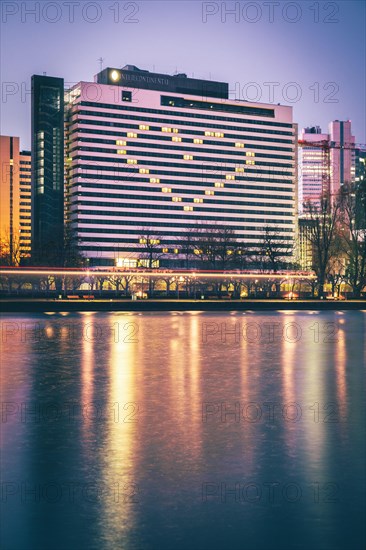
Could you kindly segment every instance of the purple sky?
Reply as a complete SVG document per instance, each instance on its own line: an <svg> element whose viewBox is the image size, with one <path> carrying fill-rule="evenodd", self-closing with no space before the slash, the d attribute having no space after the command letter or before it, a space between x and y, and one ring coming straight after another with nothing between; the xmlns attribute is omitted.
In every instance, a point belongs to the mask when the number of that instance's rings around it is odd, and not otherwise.
<svg viewBox="0 0 366 550"><path fill-rule="evenodd" d="M162 73L186 72L190 76L220 80L230 83L231 97L294 105L294 120L299 126L320 125L325 132L329 121L351 119L356 142L366 143L365 88L365 3L360 1L327 2L307 0L299 2L202 2L194 0L185 2L125 1L106 0L101 2L63 1L20 2L3 0L1 6L1 79L2 85L1 134L20 136L22 149L30 148L30 80L33 73L64 77L66 82L91 81L99 69L98 58L104 57L104 66L121 67L126 64L134 64L141 68Z"/></svg>

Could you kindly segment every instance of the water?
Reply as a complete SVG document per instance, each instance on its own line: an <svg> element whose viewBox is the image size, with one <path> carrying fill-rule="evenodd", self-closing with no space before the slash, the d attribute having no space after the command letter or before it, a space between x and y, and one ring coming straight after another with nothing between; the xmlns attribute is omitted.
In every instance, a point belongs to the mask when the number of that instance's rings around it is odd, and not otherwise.
<svg viewBox="0 0 366 550"><path fill-rule="evenodd" d="M292 550L357 550L365 547L365 431L365 335L366 311L360 312L194 313L4 315L2 325L2 548L6 550L189 549Z"/></svg>

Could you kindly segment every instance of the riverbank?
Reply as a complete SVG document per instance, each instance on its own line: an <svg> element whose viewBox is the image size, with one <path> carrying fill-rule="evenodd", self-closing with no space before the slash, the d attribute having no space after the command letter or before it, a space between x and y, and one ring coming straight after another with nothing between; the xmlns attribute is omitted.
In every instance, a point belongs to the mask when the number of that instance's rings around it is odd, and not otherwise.
<svg viewBox="0 0 366 550"><path fill-rule="evenodd" d="M329 311L334 310L366 310L366 304L364 300L335 301L331 300L204 300L140 300L136 301L128 300L13 300L0 300L0 309L2 313L51 312L79 312L118 311L122 312L165 311L237 311L256 310L261 311L296 310L300 311L305 310Z"/></svg>

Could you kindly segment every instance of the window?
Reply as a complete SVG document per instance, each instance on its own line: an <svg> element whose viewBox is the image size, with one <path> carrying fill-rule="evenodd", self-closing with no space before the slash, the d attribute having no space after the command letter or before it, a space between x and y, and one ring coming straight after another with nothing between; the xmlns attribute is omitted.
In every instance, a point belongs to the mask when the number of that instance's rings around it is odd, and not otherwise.
<svg viewBox="0 0 366 550"><path fill-rule="evenodd" d="M164 187L160 190L164 193L170 193L172 191L171 188L165 187Z"/></svg>
<svg viewBox="0 0 366 550"><path fill-rule="evenodd" d="M205 136L209 136L214 137L215 135L215 133L211 131L205 131Z"/></svg>
<svg viewBox="0 0 366 550"><path fill-rule="evenodd" d="M181 137L173 136L172 139L173 142L180 142L182 141Z"/></svg>
<svg viewBox="0 0 366 550"><path fill-rule="evenodd" d="M130 164L137 164L137 160L135 159L127 159L127 163Z"/></svg>
<svg viewBox="0 0 366 550"><path fill-rule="evenodd" d="M126 150L117 150L117 154L126 154Z"/></svg>
<svg viewBox="0 0 366 550"><path fill-rule="evenodd" d="M235 145L235 147L239 148L243 148L245 147L244 143L238 142L236 142Z"/></svg>
<svg viewBox="0 0 366 550"><path fill-rule="evenodd" d="M203 199L201 198L194 198L194 203L202 203L203 201Z"/></svg>
<svg viewBox="0 0 366 550"><path fill-rule="evenodd" d="M255 161L253 160L246 160L246 164L249 165L255 165Z"/></svg>
<svg viewBox="0 0 366 550"><path fill-rule="evenodd" d="M233 175L227 174L226 177L227 180L235 180L235 176Z"/></svg>
<svg viewBox="0 0 366 550"><path fill-rule="evenodd" d="M148 130L151 128L147 125L145 125L141 124L140 126L139 124L139 129L142 130Z"/></svg>
<svg viewBox="0 0 366 550"><path fill-rule="evenodd" d="M193 160L193 156L191 155L183 155L183 158L186 160Z"/></svg>
<svg viewBox="0 0 366 550"><path fill-rule="evenodd" d="M175 254L179 254L179 249L178 248L174 248L174 250L173 250Z"/></svg>
<svg viewBox="0 0 366 550"><path fill-rule="evenodd" d="M247 151L246 154L246 156L249 156L254 157L255 155L255 153L250 151Z"/></svg>
<svg viewBox="0 0 366 550"><path fill-rule="evenodd" d="M160 179L158 178L150 178L150 183L160 183Z"/></svg>
<svg viewBox="0 0 366 550"><path fill-rule="evenodd" d="M169 127L163 127L161 128L162 132L166 132L168 133L172 132L172 129Z"/></svg>
<svg viewBox="0 0 366 550"><path fill-rule="evenodd" d="M244 168L242 167L235 167L235 172L244 172Z"/></svg>
<svg viewBox="0 0 366 550"><path fill-rule="evenodd" d="M174 196L176 197L172 197L172 201L175 202L181 202L182 200L182 198L180 197Z"/></svg>
<svg viewBox="0 0 366 550"><path fill-rule="evenodd" d="M191 206L185 206L183 207L184 211L193 211L193 207Z"/></svg>
<svg viewBox="0 0 366 550"><path fill-rule="evenodd" d="M162 251L164 253L168 253L169 251L169 249L167 248L163 248Z"/></svg>
<svg viewBox="0 0 366 550"><path fill-rule="evenodd" d="M127 133L127 137L132 138L137 138L137 133L129 132Z"/></svg>
<svg viewBox="0 0 366 550"><path fill-rule="evenodd" d="M222 188L224 187L224 183L220 182L215 182L214 186L217 188Z"/></svg>
<svg viewBox="0 0 366 550"><path fill-rule="evenodd" d="M201 139L195 138L193 141L194 143L199 144L203 144L203 140Z"/></svg>
<svg viewBox="0 0 366 550"><path fill-rule="evenodd" d="M216 137L224 137L224 134L220 132L215 132L214 135Z"/></svg>
<svg viewBox="0 0 366 550"><path fill-rule="evenodd" d="M214 191L210 190L206 190L205 193L207 195L214 195Z"/></svg>
<svg viewBox="0 0 366 550"><path fill-rule="evenodd" d="M116 143L116 145L123 146L124 146L128 143L125 141L121 140L117 140Z"/></svg>
<svg viewBox="0 0 366 550"><path fill-rule="evenodd" d="M144 174L149 174L149 169L144 168L140 168L139 171L139 173Z"/></svg>
<svg viewBox="0 0 366 550"><path fill-rule="evenodd" d="M132 100L132 92L128 91L122 91L122 101L131 102Z"/></svg>
<svg viewBox="0 0 366 550"><path fill-rule="evenodd" d="M178 133L179 131L179 129L178 128L174 128L171 130L175 133Z"/></svg>

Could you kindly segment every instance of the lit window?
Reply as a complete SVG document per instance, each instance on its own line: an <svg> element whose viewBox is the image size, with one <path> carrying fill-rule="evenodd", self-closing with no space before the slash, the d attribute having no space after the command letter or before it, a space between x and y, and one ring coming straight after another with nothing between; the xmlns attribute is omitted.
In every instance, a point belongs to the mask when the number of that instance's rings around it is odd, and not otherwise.
<svg viewBox="0 0 366 550"><path fill-rule="evenodd" d="M177 196L173 197L172 196L172 201L175 202L181 202L182 200L182 198L180 197L175 197Z"/></svg>
<svg viewBox="0 0 366 550"><path fill-rule="evenodd" d="M163 127L161 128L162 132L166 132L168 133L172 132L172 129L169 127Z"/></svg>
<svg viewBox="0 0 366 550"><path fill-rule="evenodd" d="M170 188L165 187L160 190L164 193L170 193L172 191L171 188Z"/></svg>
<svg viewBox="0 0 366 550"><path fill-rule="evenodd" d="M228 174L227 176L226 174L226 179L229 180L235 180L235 176L233 175Z"/></svg>
<svg viewBox="0 0 366 550"><path fill-rule="evenodd" d="M214 191L210 190L206 190L205 193L207 195L214 195Z"/></svg>
<svg viewBox="0 0 366 550"><path fill-rule="evenodd" d="M193 156L191 155L183 155L183 158L186 160L193 160Z"/></svg>
<svg viewBox="0 0 366 550"><path fill-rule="evenodd" d="M172 139L173 142L180 142L182 141L181 137L173 136Z"/></svg>
<svg viewBox="0 0 366 550"><path fill-rule="evenodd" d="M168 253L169 252L168 248L163 248L162 251L164 253Z"/></svg>
<svg viewBox="0 0 366 550"><path fill-rule="evenodd" d="M203 144L203 140L198 138L195 138L193 141L194 143L199 144Z"/></svg>
<svg viewBox="0 0 366 550"><path fill-rule="evenodd" d="M214 133L215 137L224 137L224 134L220 132L216 132Z"/></svg>
<svg viewBox="0 0 366 550"><path fill-rule="evenodd" d="M126 154L126 150L117 150L117 154Z"/></svg>
<svg viewBox="0 0 366 550"><path fill-rule="evenodd" d="M130 164L137 164L137 160L135 159L127 159L127 163Z"/></svg>
<svg viewBox="0 0 366 550"><path fill-rule="evenodd" d="M255 153L253 152L247 151L246 154L246 156L249 156L254 157L255 155Z"/></svg>
<svg viewBox="0 0 366 550"><path fill-rule="evenodd" d="M235 145L235 147L240 148L244 148L245 145L244 144L240 142L236 142Z"/></svg>
<svg viewBox="0 0 366 550"><path fill-rule="evenodd" d="M118 140L116 141L116 145L123 146L127 144L126 141Z"/></svg>
<svg viewBox="0 0 366 550"><path fill-rule="evenodd" d="M222 188L224 187L224 183L220 182L215 182L214 186L217 188Z"/></svg>
<svg viewBox="0 0 366 550"><path fill-rule="evenodd" d="M158 178L150 178L150 183L160 183L160 179Z"/></svg>
<svg viewBox="0 0 366 550"><path fill-rule="evenodd" d="M244 172L244 168L242 167L236 167L235 170L235 172Z"/></svg>
<svg viewBox="0 0 366 550"><path fill-rule="evenodd" d="M144 168L140 168L139 171L139 173L144 174L149 174L149 169Z"/></svg>
<svg viewBox="0 0 366 550"><path fill-rule="evenodd" d="M140 238L139 241L140 244L146 244L147 240L144 238Z"/></svg>
<svg viewBox="0 0 366 550"><path fill-rule="evenodd" d="M255 161L253 160L246 160L246 164L249 165L255 165Z"/></svg>
<svg viewBox="0 0 366 550"><path fill-rule="evenodd" d="M127 133L127 137L131 138L135 138L137 137L137 133L129 132Z"/></svg>
<svg viewBox="0 0 366 550"><path fill-rule="evenodd" d="M174 251L175 254L179 254L179 249L177 248L175 248Z"/></svg>
<svg viewBox="0 0 366 550"><path fill-rule="evenodd" d="M148 130L151 128L147 125L142 125L144 124L140 125L139 124L139 129L142 130Z"/></svg>
<svg viewBox="0 0 366 550"><path fill-rule="evenodd" d="M205 136L209 136L214 137L215 135L215 133L210 131L205 131Z"/></svg>
<svg viewBox="0 0 366 550"><path fill-rule="evenodd" d="M178 133L179 131L179 129L178 128L174 128L171 130L175 133Z"/></svg>
<svg viewBox="0 0 366 550"><path fill-rule="evenodd" d="M199 249L194 249L194 254L198 255L201 254L202 251Z"/></svg>
<svg viewBox="0 0 366 550"><path fill-rule="evenodd" d="M183 207L184 211L193 211L193 207L191 206L185 206Z"/></svg>
<svg viewBox="0 0 366 550"><path fill-rule="evenodd" d="M194 203L202 203L203 201L203 199L201 198L194 198Z"/></svg>

